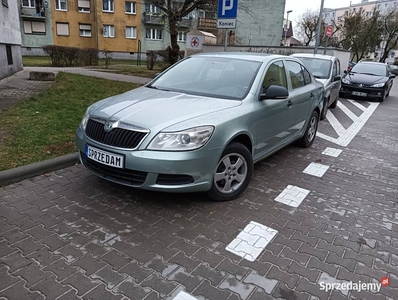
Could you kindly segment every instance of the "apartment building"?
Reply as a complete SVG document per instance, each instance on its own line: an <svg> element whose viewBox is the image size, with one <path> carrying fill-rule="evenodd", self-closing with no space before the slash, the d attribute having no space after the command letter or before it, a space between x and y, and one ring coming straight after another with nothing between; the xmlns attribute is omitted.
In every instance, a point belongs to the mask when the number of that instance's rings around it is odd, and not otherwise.
<svg viewBox="0 0 398 300"><path fill-rule="evenodd" d="M20 26L18 15L18 2L11 0L1 0L0 7L0 79L10 75L22 69L21 41Z"/></svg>

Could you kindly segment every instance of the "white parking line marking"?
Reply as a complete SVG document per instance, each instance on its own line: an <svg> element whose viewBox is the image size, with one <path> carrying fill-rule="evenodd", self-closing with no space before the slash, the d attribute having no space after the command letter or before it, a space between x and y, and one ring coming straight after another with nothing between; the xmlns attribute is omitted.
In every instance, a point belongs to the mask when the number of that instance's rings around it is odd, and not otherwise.
<svg viewBox="0 0 398 300"><path fill-rule="evenodd" d="M333 113L330 112L330 110L328 110L326 116L326 117L330 124L336 132L338 136L340 136L344 134L346 130L333 114Z"/></svg>
<svg viewBox="0 0 398 300"><path fill-rule="evenodd" d="M328 147L321 153L324 155L326 155L334 157L338 157L343 151L344 150Z"/></svg>
<svg viewBox="0 0 398 300"><path fill-rule="evenodd" d="M364 111L353 123L348 129L345 129L329 109L326 116L330 124L334 129L338 135L338 138L334 138L320 132L317 132L317 136L324 139L341 146L347 147L349 144L362 128L374 112L380 103L369 103L369 106L367 108L363 109Z"/></svg>
<svg viewBox="0 0 398 300"><path fill-rule="evenodd" d="M296 186L288 185L288 187L283 190L275 199L275 201L294 207L298 207L310 192L309 190L303 189Z"/></svg>
<svg viewBox="0 0 398 300"><path fill-rule="evenodd" d="M198 299L194 297L187 293L183 291L181 291L172 299L175 300L196 300Z"/></svg>
<svg viewBox="0 0 398 300"><path fill-rule="evenodd" d="M278 232L273 229L256 222L251 221L225 249L247 260L251 261L255 261L267 245L274 237Z"/></svg>
<svg viewBox="0 0 398 300"><path fill-rule="evenodd" d="M365 107L356 101L355 100L347 99L347 100L355 106L363 111L367 110L366 109L366 107Z"/></svg>
<svg viewBox="0 0 398 300"><path fill-rule="evenodd" d="M343 103L339 101L337 105L352 121L356 121L358 118L353 112L346 107Z"/></svg>
<svg viewBox="0 0 398 300"><path fill-rule="evenodd" d="M329 168L329 166L317 163L312 163L302 172L304 173L318 177L322 177Z"/></svg>

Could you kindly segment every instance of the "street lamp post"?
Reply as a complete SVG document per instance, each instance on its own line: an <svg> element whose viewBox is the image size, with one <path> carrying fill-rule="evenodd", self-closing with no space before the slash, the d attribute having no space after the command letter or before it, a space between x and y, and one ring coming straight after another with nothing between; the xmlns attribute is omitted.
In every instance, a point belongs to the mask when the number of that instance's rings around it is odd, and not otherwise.
<svg viewBox="0 0 398 300"><path fill-rule="evenodd" d="M324 0L321 0L321 4L319 16L318 21L317 31L316 38L315 46L314 50L314 54L317 54L318 50L319 43L320 39L320 35L322 19L323 10L324 4Z"/></svg>
<svg viewBox="0 0 398 300"><path fill-rule="evenodd" d="M287 18L284 30L284 46L288 45L287 44L287 34L289 23L289 15L292 11L293 10L289 10L285 13L287 13Z"/></svg>

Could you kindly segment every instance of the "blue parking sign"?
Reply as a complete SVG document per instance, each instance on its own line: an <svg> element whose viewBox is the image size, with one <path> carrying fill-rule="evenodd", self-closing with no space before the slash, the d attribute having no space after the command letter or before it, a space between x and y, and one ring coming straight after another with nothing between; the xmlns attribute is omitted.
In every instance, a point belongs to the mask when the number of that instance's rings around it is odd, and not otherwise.
<svg viewBox="0 0 398 300"><path fill-rule="evenodd" d="M237 17L238 0L219 0L218 5L218 19L224 19L222 18L229 19L236 19Z"/></svg>

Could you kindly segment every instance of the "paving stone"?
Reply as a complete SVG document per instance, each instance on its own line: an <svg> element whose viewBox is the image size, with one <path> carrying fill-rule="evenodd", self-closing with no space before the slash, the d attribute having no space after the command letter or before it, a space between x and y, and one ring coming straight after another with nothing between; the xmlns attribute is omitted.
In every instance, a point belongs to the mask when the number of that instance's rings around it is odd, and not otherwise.
<svg viewBox="0 0 398 300"><path fill-rule="evenodd" d="M329 254L326 260L327 263L336 264L340 266L344 267L348 270L352 272L354 272L355 267L356 263L354 260L350 259L343 258L339 257L333 253L329 253Z"/></svg>
<svg viewBox="0 0 398 300"><path fill-rule="evenodd" d="M17 271L13 274L20 276L27 281L26 285L30 288L33 285L41 281L47 277L51 275L51 273L49 272L42 271L39 267L39 266L34 263L33 263L29 265L24 267L24 268Z"/></svg>
<svg viewBox="0 0 398 300"><path fill-rule="evenodd" d="M11 254L7 256L0 258L0 263L4 263L5 264L10 268L10 272L12 273L20 269L33 263L33 260L23 257L19 251Z"/></svg>
<svg viewBox="0 0 398 300"><path fill-rule="evenodd" d="M339 246L335 246L326 242L322 240L320 240L316 247L317 249L326 250L334 253L338 256L343 256L344 248L344 247Z"/></svg>
<svg viewBox="0 0 398 300"><path fill-rule="evenodd" d="M259 257L260 261L265 262L276 265L281 269L284 270L286 270L291 263L291 260L289 259L279 257L274 255L270 252L268 251L264 251L264 252L260 258Z"/></svg>
<svg viewBox="0 0 398 300"><path fill-rule="evenodd" d="M319 270L323 271L327 273L332 277L333 277L336 275L338 268L338 267L332 264L327 263L319 261L319 260L313 257L311 257L309 262L307 266L307 267L312 269Z"/></svg>
<svg viewBox="0 0 398 300"><path fill-rule="evenodd" d="M296 261L303 265L304 266L306 265L310 257L310 256L306 254L302 254L291 250L288 248L284 248L280 255L281 257L285 257L294 261Z"/></svg>
<svg viewBox="0 0 398 300"><path fill-rule="evenodd" d="M203 280L203 277L199 276L195 276L190 274L185 271L183 267L180 267L173 273L168 277L169 280L177 282L185 286L185 287L188 292L192 292Z"/></svg>
<svg viewBox="0 0 398 300"><path fill-rule="evenodd" d="M48 248L44 246L43 247L39 249L39 250L28 255L28 258L32 258L40 264L40 268L42 268L56 261L61 258L61 256L52 254Z"/></svg>
<svg viewBox="0 0 398 300"><path fill-rule="evenodd" d="M81 257L76 261L71 264L75 266L82 268L85 272L86 275L89 276L99 270L106 266L106 263L102 262L100 262L92 258L90 254L87 254L82 257Z"/></svg>
<svg viewBox="0 0 398 300"><path fill-rule="evenodd" d="M266 275L267 278L271 279L275 279L279 281L281 281L288 285L290 288L294 288L295 284L298 282L299 278L299 276L298 275L290 274L280 270L278 267L275 266L274 265Z"/></svg>
<svg viewBox="0 0 398 300"><path fill-rule="evenodd" d="M46 299L55 299L72 289L68 286L65 286L56 281L56 277L55 275L51 275L47 277L42 281L31 287L31 290L36 290L40 292L42 294L46 296Z"/></svg>
<svg viewBox="0 0 398 300"><path fill-rule="evenodd" d="M183 252L180 252L168 261L171 263L173 263L182 266L189 272L191 272L200 265L201 262L198 260L193 259L185 255Z"/></svg>
<svg viewBox="0 0 398 300"><path fill-rule="evenodd" d="M12 245L13 244L22 240L23 240L28 237L28 235L21 233L21 232L18 228L14 228L10 230L2 233L0 236L4 237L8 242L8 244Z"/></svg>
<svg viewBox="0 0 398 300"><path fill-rule="evenodd" d="M147 263L149 261L156 257L156 254L148 252L143 248L139 246L133 246L132 249L131 249L125 253L126 256L134 258L139 263L143 265Z"/></svg>
<svg viewBox="0 0 398 300"><path fill-rule="evenodd" d="M224 256L219 255L209 252L203 248L202 248L194 254L193 257L197 258L203 261L206 261L210 266L214 268L215 267L224 259Z"/></svg>
<svg viewBox="0 0 398 300"><path fill-rule="evenodd" d="M88 300L94 300L98 299L105 300L120 300L124 297L121 295L117 295L112 293L105 289L105 287L102 283L95 288L85 295L84 294L83 299Z"/></svg>
<svg viewBox="0 0 398 300"><path fill-rule="evenodd" d="M293 274L297 274L307 278L309 281L315 283L320 273L319 271L309 269L309 268L304 267L296 262L294 261L289 267L287 271L288 273Z"/></svg>
<svg viewBox="0 0 398 300"><path fill-rule="evenodd" d="M296 290L300 292L304 292L309 293L316 296L320 299L328 299L330 292L326 292L321 290L319 286L319 285L311 283L305 278L301 278L297 286Z"/></svg>
<svg viewBox="0 0 398 300"><path fill-rule="evenodd" d="M47 237L52 234L52 232L48 230L45 230L42 225L39 225L35 227L27 230L26 229L25 233L30 235L37 240L40 240L46 237Z"/></svg>
<svg viewBox="0 0 398 300"><path fill-rule="evenodd" d="M264 290L267 294L271 294L272 290L274 289L278 282L277 280L268 279L264 276L260 276L257 272L253 271L251 271L247 277L242 281L245 283L250 283L255 285L259 287Z"/></svg>
<svg viewBox="0 0 398 300"><path fill-rule="evenodd" d="M209 280L214 286L218 286L219 284L226 275L226 273L222 271L220 271L216 269L211 268L207 263L203 263L195 269L191 274L201 276Z"/></svg>
<svg viewBox="0 0 398 300"><path fill-rule="evenodd" d="M114 270L117 270L121 268L127 264L132 260L130 259L122 256L117 253L117 251L113 250L105 254L99 258L102 261L104 261L111 265Z"/></svg>
<svg viewBox="0 0 398 300"><path fill-rule="evenodd" d="M230 275L222 281L219 286L219 288L223 289L227 289L237 294L238 294L241 299L247 299L251 293L255 288L255 286L251 284L243 284L239 281L234 277L234 276Z"/></svg>
<svg viewBox="0 0 398 300"><path fill-rule="evenodd" d="M72 267L65 263L64 259L60 259L50 265L49 265L42 270L46 271L50 271L54 273L57 277L57 281L61 281L73 274L77 272L79 270L76 268Z"/></svg>
<svg viewBox="0 0 398 300"><path fill-rule="evenodd" d="M112 270L112 268L108 265L96 272L90 276L93 279L99 279L106 283L108 289L112 289L121 282L126 279L126 276L118 273Z"/></svg>
<svg viewBox="0 0 398 300"><path fill-rule="evenodd" d="M68 242L66 242L58 238L59 237L55 234L52 235L41 240L40 242L44 244L49 247L51 251L54 251L68 244Z"/></svg>
<svg viewBox="0 0 398 300"><path fill-rule="evenodd" d="M137 283L140 283L154 272L139 265L136 261L132 261L123 267L119 270L119 273L124 273L131 276Z"/></svg>
<svg viewBox="0 0 398 300"><path fill-rule="evenodd" d="M145 265L145 267L150 268L156 271L161 274L162 277L166 277L168 276L179 267L178 265L174 264L170 264L165 261L159 256L157 257L156 257Z"/></svg>
<svg viewBox="0 0 398 300"><path fill-rule="evenodd" d="M211 285L209 281L205 280L204 280L193 293L194 295L198 296L202 296L208 299L211 299L224 300L228 299L231 294L232 293L226 290L222 290L218 289Z"/></svg>
<svg viewBox="0 0 398 300"><path fill-rule="evenodd" d="M20 279L11 275L6 267L0 267L0 279L1 277L0 284L0 291L20 281Z"/></svg>
<svg viewBox="0 0 398 300"><path fill-rule="evenodd" d="M226 258L215 268L218 269L218 270L226 272L233 275L239 280L240 280L247 275L246 274L249 272L249 269L238 265L233 263L232 261L227 258Z"/></svg>
<svg viewBox="0 0 398 300"><path fill-rule="evenodd" d="M45 299L44 296L37 292L32 292L27 289L24 285L24 281L19 281L19 282L7 289L0 292L0 297L5 297L5 299L23 299L36 300L40 300Z"/></svg>
<svg viewBox="0 0 398 300"><path fill-rule="evenodd" d="M166 280L156 273L154 273L146 279L141 283L141 286L151 288L159 293L160 297L164 297L168 295L178 286L177 283Z"/></svg>
<svg viewBox="0 0 398 300"><path fill-rule="evenodd" d="M248 298L251 300L271 300L275 299L275 298L267 294L262 290L261 289L257 289L256 291L252 293L252 295Z"/></svg>
<svg viewBox="0 0 398 300"><path fill-rule="evenodd" d="M115 288L115 292L119 293L124 295L130 299L144 299L150 293L151 289L147 288L143 288L135 283L132 279L127 279Z"/></svg>
<svg viewBox="0 0 398 300"><path fill-rule="evenodd" d="M6 256L16 251L18 250L14 247L10 247L6 241L0 241L0 258L4 256Z"/></svg>
<svg viewBox="0 0 398 300"><path fill-rule="evenodd" d="M99 284L99 282L95 280L93 280L86 276L81 272L76 272L76 273L64 280L62 283L66 285L67 284L71 286L77 290L77 294L80 296L84 295L86 293L92 289Z"/></svg>

